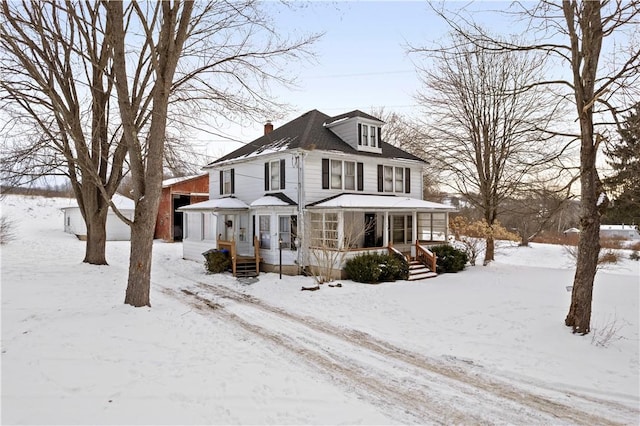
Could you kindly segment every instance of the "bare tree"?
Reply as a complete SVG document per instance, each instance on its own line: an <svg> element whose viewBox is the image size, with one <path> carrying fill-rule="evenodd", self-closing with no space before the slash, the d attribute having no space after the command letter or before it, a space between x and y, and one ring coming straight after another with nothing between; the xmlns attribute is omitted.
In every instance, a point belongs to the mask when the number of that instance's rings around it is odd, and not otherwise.
<svg viewBox="0 0 640 426"><path fill-rule="evenodd" d="M51 2L3 2L1 8L0 45L1 51L0 71L4 77L0 80L0 96L4 113L8 117L3 150L2 167L3 177L15 183L37 179L43 175L63 175L69 178L87 228L87 239L84 262L105 265L106 221L110 199L122 178L126 147L119 143L118 134L110 131L109 106L112 85L106 73L110 60L110 46L103 42L103 25L100 12L100 3Z"/></svg>
<svg viewBox="0 0 640 426"><path fill-rule="evenodd" d="M78 188L92 191L89 197L84 196L79 203L95 202L107 204L122 178L124 167L128 167L136 209L133 222L121 216L132 228L129 280L125 302L135 306L149 305L151 247L167 149L166 142L179 125L188 126L188 121L222 113L228 118L249 117L261 121L266 117L275 117L282 108L269 94L270 84L289 84L287 63L310 55L307 49L318 37L314 35L294 40L283 39L261 10L259 1L246 0L239 2L193 2L189 1L80 3L48 1L2 4L3 70L26 68L3 88L10 92L5 101L28 110L49 143L64 156L69 176ZM86 111L81 107L87 103L97 110ZM185 110L195 113L180 116ZM50 169L60 169L60 162ZM71 84L80 79L79 87Z"/></svg>
<svg viewBox="0 0 640 426"><path fill-rule="evenodd" d="M397 147L401 148L426 161L427 165L423 178L423 199L438 202L442 201L443 195L439 187L440 170L437 163L430 161L429 152L426 148L433 142L432 138L428 135L425 127L419 122L411 117L392 111L386 111L383 107L371 109L370 114L381 119L385 123L384 130L382 137L383 141Z"/></svg>
<svg viewBox="0 0 640 426"><path fill-rule="evenodd" d="M541 130L550 122L559 109L550 102L550 94L532 85L544 69L544 57L533 53L521 52L495 53L469 42L460 35L452 34L449 46L441 46L435 49L413 48L411 52L424 54L435 61L434 67L420 69L424 86L417 96L418 101L428 112L433 141L424 148L432 161L437 162L444 173L444 181L457 192L464 195L471 204L482 211L484 219L490 227L497 221L502 202L527 186L531 176L543 167L547 168L557 156L557 150L552 149L553 140ZM494 241L491 232L487 234L484 264L494 260Z"/></svg>
<svg viewBox="0 0 640 426"><path fill-rule="evenodd" d="M125 303L135 306L151 305L149 300L153 236L162 185L162 173L168 117L172 111L171 106L180 99L192 102L207 102L230 115L270 114L277 104L266 95L266 83L271 82L288 83L282 63L306 53L306 47L316 40L315 36L292 41L281 40L259 9L259 3L251 1L230 3L224 2L195 3L188 1L166 1L155 3L129 3L126 10L121 2L107 2L107 28L111 29L110 42L113 46L113 73L123 131L123 139L128 151L135 208L134 219L131 223L131 246L129 274ZM131 52L130 46L137 46L137 50Z"/></svg>
<svg viewBox="0 0 640 426"><path fill-rule="evenodd" d="M561 65L560 75L554 75L537 82L554 88L562 99L571 99L575 108L575 118L579 127L576 137L580 147L580 225L581 229L571 303L565 322L576 333L585 334L590 332L591 309L594 282L600 249L599 238L600 218L609 204L597 171L597 158L602 142L607 140L612 126L619 127L620 114L631 110L640 95L640 44L638 40L638 21L640 17L640 0L589 1L565 0L561 2L543 1L533 4L515 3L514 18L520 17L529 24L523 32L532 38L525 42L506 42L491 36L467 19L460 22L461 13L456 13L456 17L440 14L457 34L476 46L499 52L536 51L546 55Z"/></svg>

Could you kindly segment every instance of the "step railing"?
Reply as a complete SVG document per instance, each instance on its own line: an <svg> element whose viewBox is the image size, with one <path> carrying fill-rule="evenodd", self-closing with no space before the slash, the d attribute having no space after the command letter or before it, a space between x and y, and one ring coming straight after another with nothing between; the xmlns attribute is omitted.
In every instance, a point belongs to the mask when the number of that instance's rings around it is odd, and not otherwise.
<svg viewBox="0 0 640 426"><path fill-rule="evenodd" d="M222 250L224 249L228 250L231 259L232 265L232 272L233 276L236 276L237 258L236 247L235 240L222 240L219 236L216 242L218 250Z"/></svg>
<svg viewBox="0 0 640 426"><path fill-rule="evenodd" d="M436 262L437 258L436 253L431 251L427 248L423 246L416 239L415 248L416 256L416 260L420 261L428 267L429 267L432 272L436 272Z"/></svg>
<svg viewBox="0 0 640 426"><path fill-rule="evenodd" d="M399 256L406 260L408 262L410 262L410 259L406 256L399 250L394 247L393 246L391 242L389 242L387 247L389 254L394 254Z"/></svg>

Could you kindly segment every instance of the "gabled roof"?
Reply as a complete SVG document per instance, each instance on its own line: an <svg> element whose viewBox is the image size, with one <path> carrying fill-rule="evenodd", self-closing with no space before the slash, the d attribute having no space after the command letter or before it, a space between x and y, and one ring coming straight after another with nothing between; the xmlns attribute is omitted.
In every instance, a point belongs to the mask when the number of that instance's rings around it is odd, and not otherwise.
<svg viewBox="0 0 640 426"><path fill-rule="evenodd" d="M333 117L329 118L324 124L328 125L334 122L339 121L343 119L358 117L364 118L376 121L380 123L385 123L378 118L371 115L365 113L359 110L355 110Z"/></svg>
<svg viewBox="0 0 640 426"><path fill-rule="evenodd" d="M180 207L177 211L198 210L246 210L250 208L246 203L241 200L234 197L225 197L223 198L211 199L209 200Z"/></svg>
<svg viewBox="0 0 640 426"><path fill-rule="evenodd" d="M282 192L277 193L265 194L263 197L259 198L251 203L250 206L253 207L278 206L284 206L288 205L291 206L295 206L298 204Z"/></svg>
<svg viewBox="0 0 640 426"><path fill-rule="evenodd" d="M230 160L248 158L271 153L294 149L336 151L357 155L370 156L384 158L399 158L425 162L422 159L387 143L382 141L382 154L358 151L340 138L325 126L326 123L334 122L349 115L368 118L382 122L374 117L357 110L334 117L329 116L319 111L314 109L260 137L240 148L207 165L212 166Z"/></svg>
<svg viewBox="0 0 640 426"><path fill-rule="evenodd" d="M135 202L131 199L120 194L114 193L111 200L118 210L135 210ZM75 208L79 208L77 200L73 199L69 204L69 206L62 207L61 210L71 209ZM108 208L111 209L111 207Z"/></svg>

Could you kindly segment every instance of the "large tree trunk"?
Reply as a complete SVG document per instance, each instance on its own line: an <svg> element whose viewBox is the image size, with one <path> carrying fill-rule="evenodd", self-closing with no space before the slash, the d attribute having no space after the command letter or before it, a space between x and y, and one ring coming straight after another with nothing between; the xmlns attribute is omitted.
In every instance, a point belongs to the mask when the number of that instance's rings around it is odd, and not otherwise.
<svg viewBox="0 0 640 426"><path fill-rule="evenodd" d="M87 236L85 252L85 257L83 262L95 265L107 265L105 251L106 253L106 222L108 209L104 209L95 212L94 214L89 214L85 220L87 231Z"/></svg>
<svg viewBox="0 0 640 426"><path fill-rule="evenodd" d="M578 253L570 309L565 321L566 325L572 327L574 333L586 334L590 332L590 323L593 287L597 266L600 248L599 240L600 220L600 207L606 200L600 200L599 189L599 181L595 167L596 152L593 143L583 143L581 151L581 212L580 223L581 231L578 244ZM591 140L588 135L583 135L583 140ZM587 133L590 126L586 125Z"/></svg>
<svg viewBox="0 0 640 426"><path fill-rule="evenodd" d="M136 307L147 306L151 306L150 301L150 278L151 270L153 241L157 211L159 202L156 202L153 206L153 200L146 198L139 201L136 206L134 223L131 229L131 245L128 282L125 298L125 303Z"/></svg>

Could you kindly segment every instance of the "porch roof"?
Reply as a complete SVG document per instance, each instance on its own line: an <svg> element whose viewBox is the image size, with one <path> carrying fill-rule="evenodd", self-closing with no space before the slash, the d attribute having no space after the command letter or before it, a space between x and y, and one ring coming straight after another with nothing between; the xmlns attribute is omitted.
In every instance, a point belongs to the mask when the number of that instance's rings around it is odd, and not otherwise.
<svg viewBox="0 0 640 426"><path fill-rule="evenodd" d="M297 205L296 203L283 193L273 193L271 194L266 194L262 197L257 199L250 204L251 207L278 206L293 206Z"/></svg>
<svg viewBox="0 0 640 426"><path fill-rule="evenodd" d="M344 194L336 196L308 205L307 208L314 209L375 209L392 210L455 211L456 209L452 206L403 196L389 195Z"/></svg>
<svg viewBox="0 0 640 426"><path fill-rule="evenodd" d="M176 209L180 211L197 210L247 210L250 208L246 203L239 199L234 197L226 197L224 198L212 199L205 201L184 206Z"/></svg>

